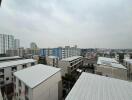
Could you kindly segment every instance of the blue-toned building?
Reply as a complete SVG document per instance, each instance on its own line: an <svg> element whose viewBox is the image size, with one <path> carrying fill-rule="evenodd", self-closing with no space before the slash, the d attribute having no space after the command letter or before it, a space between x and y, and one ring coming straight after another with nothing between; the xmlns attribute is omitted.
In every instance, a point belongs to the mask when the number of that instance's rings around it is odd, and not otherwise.
<svg viewBox="0 0 132 100"><path fill-rule="evenodd" d="M60 47L56 48L53 48L52 52L53 56L55 56L59 58L60 59L62 59L62 48Z"/></svg>

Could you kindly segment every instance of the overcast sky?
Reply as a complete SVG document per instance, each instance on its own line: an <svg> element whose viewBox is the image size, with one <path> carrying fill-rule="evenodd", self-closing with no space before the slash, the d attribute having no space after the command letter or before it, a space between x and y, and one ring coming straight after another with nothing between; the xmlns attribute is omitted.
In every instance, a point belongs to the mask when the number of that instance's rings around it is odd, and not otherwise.
<svg viewBox="0 0 132 100"><path fill-rule="evenodd" d="M29 47L30 42L36 42L39 47L53 47L69 45L77 45L82 48L88 48L92 47L101 48L132 48L132 0L3 0L2 5L0 9L0 33L8 34L12 34L13 35L21 40L21 45L25 47Z"/></svg>

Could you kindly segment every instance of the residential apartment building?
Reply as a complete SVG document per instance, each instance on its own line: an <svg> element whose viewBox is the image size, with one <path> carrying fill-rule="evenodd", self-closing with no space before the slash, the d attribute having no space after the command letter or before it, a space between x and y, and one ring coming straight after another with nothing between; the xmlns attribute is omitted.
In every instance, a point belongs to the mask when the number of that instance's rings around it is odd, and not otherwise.
<svg viewBox="0 0 132 100"><path fill-rule="evenodd" d="M18 71L14 73L15 78L14 83L14 92L16 100L62 100L62 87L61 89L62 84L60 68L57 68L45 65L40 64L29 68L23 69L25 70Z"/></svg>
<svg viewBox="0 0 132 100"><path fill-rule="evenodd" d="M55 67L58 67L58 64L59 58L58 58L55 56L47 56L46 59L47 65Z"/></svg>
<svg viewBox="0 0 132 100"><path fill-rule="evenodd" d="M129 80L132 80L132 59L124 59L123 65L127 68L127 75Z"/></svg>
<svg viewBox="0 0 132 100"><path fill-rule="evenodd" d="M43 57L50 56L55 56L59 58L60 59L62 59L74 56L80 56L81 52L82 51L78 48L76 47L78 46L73 47L67 46L63 47L53 48L49 48L41 49L40 52L40 56L45 56Z"/></svg>
<svg viewBox="0 0 132 100"><path fill-rule="evenodd" d="M17 56L24 57L25 53L25 52L24 48L20 47L22 48L12 49L11 51L11 49L6 51L6 55L9 56Z"/></svg>
<svg viewBox="0 0 132 100"><path fill-rule="evenodd" d="M14 49L16 49L20 48L20 40L19 39L15 39L14 42Z"/></svg>
<svg viewBox="0 0 132 100"><path fill-rule="evenodd" d="M127 80L127 68L120 64L114 59L113 58L99 57L97 63L97 65L95 67L95 73L101 75L109 77L117 78L120 79Z"/></svg>
<svg viewBox="0 0 132 100"><path fill-rule="evenodd" d="M30 59L24 59L22 60L11 61L5 62L0 63L0 87L7 85L13 82L13 73L19 70L32 66L37 64L36 60Z"/></svg>
<svg viewBox="0 0 132 100"><path fill-rule="evenodd" d="M42 48L44 49L40 49L40 56L44 57L51 56L52 56L52 49L50 48Z"/></svg>
<svg viewBox="0 0 132 100"><path fill-rule="evenodd" d="M14 47L14 36L10 35L2 34L0 34L0 54L6 54L6 50L13 49Z"/></svg>
<svg viewBox="0 0 132 100"><path fill-rule="evenodd" d="M75 72L76 72L76 71L79 67L83 66L83 57L79 56L74 56L72 57L66 58L59 61L58 66L59 67L61 68L62 76L65 76L65 74L71 74Z"/></svg>
<svg viewBox="0 0 132 100"><path fill-rule="evenodd" d="M65 100L131 100L132 98L132 93L131 95L132 87L132 83L127 81L107 77L94 74L86 73L82 73L81 75L70 92L66 98Z"/></svg>

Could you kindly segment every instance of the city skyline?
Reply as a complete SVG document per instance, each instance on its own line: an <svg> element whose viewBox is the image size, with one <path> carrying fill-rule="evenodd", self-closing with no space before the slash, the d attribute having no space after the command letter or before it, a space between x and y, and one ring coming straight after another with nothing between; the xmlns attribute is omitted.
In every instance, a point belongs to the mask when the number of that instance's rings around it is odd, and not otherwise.
<svg viewBox="0 0 132 100"><path fill-rule="evenodd" d="M65 0L62 1L58 0L33 0L35 1L29 0L22 1L20 0L6 0L2 2L2 5L0 9L0 30L1 28L0 34L8 34L13 35L17 38L21 40L21 46L28 47L29 47L31 42L35 42L40 48L50 47L54 47L70 45L70 46L74 45L78 45L81 48L131 48L132 39L131 41L132 33L131 27L132 25L132 11L131 7L132 1L128 0L114 0L108 1L104 0L98 1L100 0L75 0L77 1Z"/></svg>

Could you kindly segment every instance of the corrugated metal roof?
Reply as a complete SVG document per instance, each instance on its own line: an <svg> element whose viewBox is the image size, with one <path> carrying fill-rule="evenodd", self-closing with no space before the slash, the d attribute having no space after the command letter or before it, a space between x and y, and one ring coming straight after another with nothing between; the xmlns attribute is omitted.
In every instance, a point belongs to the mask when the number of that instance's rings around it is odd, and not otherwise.
<svg viewBox="0 0 132 100"><path fill-rule="evenodd" d="M47 79L56 73L60 71L60 68L57 68L45 65L39 64L34 66L18 71L14 73L15 76L22 81L28 86L31 88L33 88Z"/></svg>
<svg viewBox="0 0 132 100"><path fill-rule="evenodd" d="M22 57L17 56L14 56L10 57L0 57L0 60L4 60L13 59L20 59Z"/></svg>
<svg viewBox="0 0 132 100"><path fill-rule="evenodd" d="M71 57L67 58L61 60L63 61L71 61L79 58L83 56L72 56L74 57Z"/></svg>
<svg viewBox="0 0 132 100"><path fill-rule="evenodd" d="M93 74L86 73L82 73L82 74L78 80L75 84L71 91L68 95L66 99L64 100L132 100L132 82L130 82L122 80L111 78L103 76L101 76Z"/></svg>
<svg viewBox="0 0 132 100"><path fill-rule="evenodd" d="M0 63L0 68L2 68L12 66L18 65L26 63L35 62L37 60L29 59L25 59L21 60L13 61L4 62Z"/></svg>

